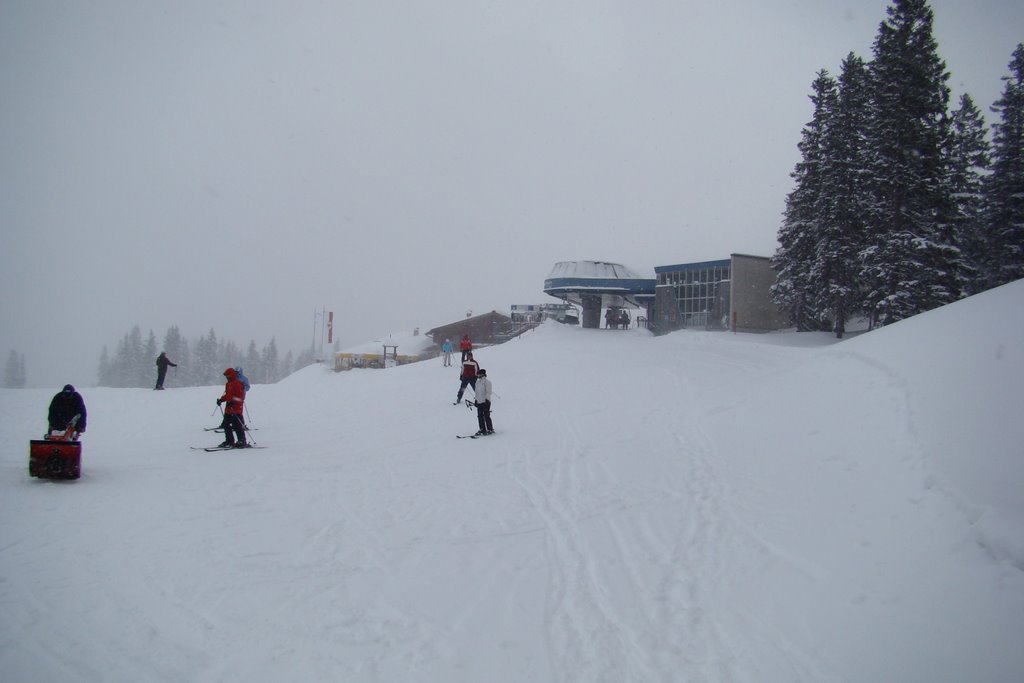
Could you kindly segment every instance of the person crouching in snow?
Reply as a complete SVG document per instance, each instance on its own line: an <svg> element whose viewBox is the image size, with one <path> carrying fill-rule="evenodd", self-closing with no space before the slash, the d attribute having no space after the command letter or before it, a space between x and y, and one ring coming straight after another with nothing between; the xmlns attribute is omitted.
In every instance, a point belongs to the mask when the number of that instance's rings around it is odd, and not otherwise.
<svg viewBox="0 0 1024 683"><path fill-rule="evenodd" d="M71 422L77 415L78 419L73 428L77 434L85 433L87 418L85 403L82 397L70 383L63 387L62 391L55 395L51 401L48 412L48 430L43 439L48 439L57 434L65 432L71 426ZM77 440L77 435L72 438Z"/></svg>
<svg viewBox="0 0 1024 683"><path fill-rule="evenodd" d="M216 400L218 406L226 404L222 425L225 435L225 441L218 447L235 448L247 448L248 444L246 440L243 416L245 395L245 387L234 368L228 368L223 373L227 380L224 394Z"/></svg>
<svg viewBox="0 0 1024 683"><path fill-rule="evenodd" d="M479 430L475 435L488 435L494 433L491 417L491 406L492 386L485 369L480 369L477 376L475 391L475 403L477 414Z"/></svg>

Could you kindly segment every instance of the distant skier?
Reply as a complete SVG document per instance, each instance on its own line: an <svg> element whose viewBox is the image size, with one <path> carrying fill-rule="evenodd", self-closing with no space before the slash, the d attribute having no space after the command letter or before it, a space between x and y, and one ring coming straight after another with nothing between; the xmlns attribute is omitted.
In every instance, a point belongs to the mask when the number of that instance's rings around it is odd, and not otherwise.
<svg viewBox="0 0 1024 683"><path fill-rule="evenodd" d="M73 419L78 415L78 420L75 426L75 431L83 434L86 430L87 413L83 398L70 383L63 387L62 391L54 396L49 406L48 417L48 437L54 432L64 433Z"/></svg>
<svg viewBox="0 0 1024 683"><path fill-rule="evenodd" d="M457 394L456 405L461 403L464 392L467 385L473 387L475 393L479 365L473 358L472 352L467 352L467 358L463 361L460 376L460 387Z"/></svg>
<svg viewBox="0 0 1024 683"><path fill-rule="evenodd" d="M177 367L177 364L173 363L166 355L166 352L162 351L156 360L156 365L158 369L158 375L156 385L153 390L164 390L164 382L168 367Z"/></svg>
<svg viewBox="0 0 1024 683"><path fill-rule="evenodd" d="M443 360L443 366L447 367L451 367L451 358L453 350L453 346L451 340L446 338L442 346Z"/></svg>
<svg viewBox="0 0 1024 683"><path fill-rule="evenodd" d="M477 436L493 434L494 432L491 416L491 406L492 386L485 369L480 369L478 373L475 389L475 401L479 430L475 435Z"/></svg>
<svg viewBox="0 0 1024 683"><path fill-rule="evenodd" d="M467 356L471 356L472 347L472 343L467 333L463 335L460 341L461 360L464 362L467 358Z"/></svg>
<svg viewBox="0 0 1024 683"><path fill-rule="evenodd" d="M245 394L245 387L234 368L227 368L223 373L227 380L224 394L216 400L218 407L226 403L222 425L225 435L225 441L218 446L222 448L248 448L245 433L245 426L243 418Z"/></svg>

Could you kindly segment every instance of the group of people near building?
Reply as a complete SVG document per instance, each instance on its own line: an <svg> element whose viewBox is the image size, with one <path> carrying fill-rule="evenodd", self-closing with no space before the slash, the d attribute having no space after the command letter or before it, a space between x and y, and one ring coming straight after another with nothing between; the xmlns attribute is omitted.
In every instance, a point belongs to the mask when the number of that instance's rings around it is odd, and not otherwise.
<svg viewBox="0 0 1024 683"><path fill-rule="evenodd" d="M608 308L605 315L606 329L629 329L630 325L630 317L628 312L624 309L620 309Z"/></svg>
<svg viewBox="0 0 1024 683"><path fill-rule="evenodd" d="M467 387L473 388L474 398L472 404L476 410L479 428L474 436L490 435L494 433L491 415L491 398L493 394L493 389L486 370L480 367L478 362L474 358L472 350L472 343L468 334L464 334L460 342L460 348L462 359L459 378L460 385L454 405L460 405ZM444 357L443 363L446 368L451 365L452 342L447 338L442 346Z"/></svg>

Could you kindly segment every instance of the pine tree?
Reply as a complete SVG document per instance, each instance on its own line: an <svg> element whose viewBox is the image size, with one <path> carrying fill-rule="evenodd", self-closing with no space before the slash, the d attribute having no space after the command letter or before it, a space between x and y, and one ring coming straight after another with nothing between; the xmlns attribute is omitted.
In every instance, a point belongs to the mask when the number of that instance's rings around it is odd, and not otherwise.
<svg viewBox="0 0 1024 683"><path fill-rule="evenodd" d="M983 259L984 241L982 182L990 163L985 121L969 95L965 94L960 97L959 108L951 115L951 134L948 148L949 188L954 207L954 213L952 226L954 234L952 239L961 246L965 262L964 269L969 276L968 292L978 292L978 267Z"/></svg>
<svg viewBox="0 0 1024 683"><path fill-rule="evenodd" d="M137 371L141 357L141 334L137 325L131 332L125 335L119 343L110 367L110 386L117 388L126 388L136 386Z"/></svg>
<svg viewBox="0 0 1024 683"><path fill-rule="evenodd" d="M98 382L98 386L109 387L114 386L112 376L112 368L107 347L103 346L99 362L97 374Z"/></svg>
<svg viewBox="0 0 1024 683"><path fill-rule="evenodd" d="M237 367L242 365L243 355L236 344L230 340L226 341L222 340L219 349L219 355L220 361L218 365L221 371L228 367Z"/></svg>
<svg viewBox="0 0 1024 683"><path fill-rule="evenodd" d="M200 339L196 344L195 364L196 372L194 380L195 385L202 386L207 386L218 383L223 368L218 371L219 361L219 351L217 337L212 327L209 333L206 337Z"/></svg>
<svg viewBox="0 0 1024 683"><path fill-rule="evenodd" d="M25 359L24 355L12 350L9 355L5 368L4 381L4 387L15 389L24 388L27 380L25 368Z"/></svg>
<svg viewBox="0 0 1024 683"><path fill-rule="evenodd" d="M275 383L282 378L281 370L279 366L279 359L276 341L273 337L267 346L263 348L262 357L262 365L264 374L263 381L269 383Z"/></svg>
<svg viewBox="0 0 1024 683"><path fill-rule="evenodd" d="M777 283L771 287L771 297L780 308L788 313L791 322L799 331L822 330L823 322L812 301L812 273L817 245L817 215L822 194L822 172L825 162L825 139L828 134L828 125L838 99L837 82L823 68L812 84L811 102L815 105L812 120L804 127L798 148L802 156L791 175L795 182L795 188L787 195L783 223L778 235L780 246L773 259L773 268L778 272Z"/></svg>
<svg viewBox="0 0 1024 683"><path fill-rule="evenodd" d="M182 337L177 326L171 326L165 334L162 349L170 360L175 363L177 367L170 368L173 372L175 386L189 385L186 370L189 366L189 354L187 341ZM181 369L181 377L178 376L179 368Z"/></svg>
<svg viewBox="0 0 1024 683"><path fill-rule="evenodd" d="M316 349L315 345L311 345L301 352L296 356L293 371L297 371L315 363L316 357Z"/></svg>
<svg viewBox="0 0 1024 683"><path fill-rule="evenodd" d="M1000 121L993 123L992 172L984 184L987 244L985 263L987 284L992 288L1024 277L1024 44L1019 44L1015 50L1009 65L1010 75L1004 79L1006 83L1002 96L992 105L992 111L999 114Z"/></svg>
<svg viewBox="0 0 1024 683"><path fill-rule="evenodd" d="M948 76L932 35L933 13L925 0L894 0L874 42L871 67L872 91L872 117L869 139L872 155L874 195L869 225L869 243L862 253L862 275L868 285L865 302L874 322L887 324L952 301L964 295L966 286L960 266L961 252L947 237L953 217L949 194L945 148L948 136Z"/></svg>
<svg viewBox="0 0 1024 683"><path fill-rule="evenodd" d="M251 384L264 382L263 361L261 355L258 350L254 340L251 340L246 353L244 369L246 375L249 379Z"/></svg>
<svg viewBox="0 0 1024 683"><path fill-rule="evenodd" d="M857 257L865 246L866 234L865 217L871 212L867 200L869 165L867 161L865 140L869 117L869 87L867 69L862 59L851 52L843 62L838 85L838 95L827 118L822 144L822 157L820 170L821 188L814 210L814 236L815 250L810 269L809 292L817 318L831 321L830 328L841 338L850 317L862 308Z"/></svg>
<svg viewBox="0 0 1024 683"><path fill-rule="evenodd" d="M155 362L158 352L156 338L152 329L151 329L142 353L138 370L139 374L137 386L142 387L146 387L154 384L156 376L156 369Z"/></svg>

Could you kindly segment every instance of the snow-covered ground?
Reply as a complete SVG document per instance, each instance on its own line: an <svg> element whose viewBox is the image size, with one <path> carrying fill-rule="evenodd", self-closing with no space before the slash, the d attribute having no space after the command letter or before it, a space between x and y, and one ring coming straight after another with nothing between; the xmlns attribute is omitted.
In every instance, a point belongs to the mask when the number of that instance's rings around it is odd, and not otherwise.
<svg viewBox="0 0 1024 683"><path fill-rule="evenodd" d="M473 413L453 401L458 371L433 361L385 370L334 373L315 365L274 386L254 386L247 403L262 450L204 453L187 446L215 443L217 386L164 391L83 389L90 412L80 481L59 483L31 479L27 473L28 441L42 433L51 390L0 390L0 679L7 683L62 681L142 682L169 681L591 682L766 681L1022 681L1024 677L1024 425L1020 410L1024 373L1024 281L840 343L820 334L737 335L685 331L656 339L642 331L581 330L550 323L532 334L477 354L495 384L495 437L455 440L477 429Z"/></svg>

